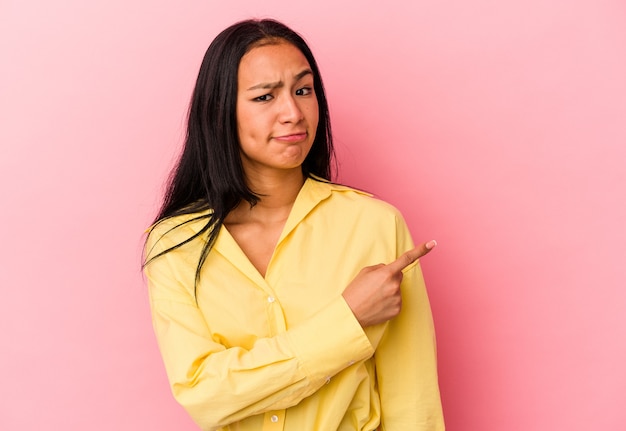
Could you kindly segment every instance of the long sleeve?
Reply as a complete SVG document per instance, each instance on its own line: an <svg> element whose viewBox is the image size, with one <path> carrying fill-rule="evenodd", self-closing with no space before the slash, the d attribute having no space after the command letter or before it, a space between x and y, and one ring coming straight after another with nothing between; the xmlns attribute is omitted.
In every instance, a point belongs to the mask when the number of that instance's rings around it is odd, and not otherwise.
<svg viewBox="0 0 626 431"><path fill-rule="evenodd" d="M431 431L440 431L445 429L441 406L437 375L436 349L433 322L428 298L419 262L405 270L402 284L403 306L401 313L389 322L387 329L376 350L375 358L381 402L382 424L382 431L401 431L408 430ZM414 246L403 220L398 218L397 251L398 255Z"/></svg>
<svg viewBox="0 0 626 431"><path fill-rule="evenodd" d="M394 207L346 187L308 179L296 200L264 275L259 274L227 229L222 228L202 268L197 286L195 276L204 238L198 237L177 248L171 248L202 231L202 213L164 220L151 230L146 246L147 259L169 250L144 266L150 295L153 325L173 395L203 430L276 431L370 431L443 430L437 381L432 320L419 265L406 270L403 283L403 311L389 322L362 329L341 293L363 267L390 262L412 246L406 225Z"/></svg>
<svg viewBox="0 0 626 431"><path fill-rule="evenodd" d="M269 411L283 409L293 406L322 387L330 378L348 366L349 362L363 360L373 355L373 348L343 298L339 295L304 322L272 337L258 337L249 349L235 346L229 347L210 330L211 321L218 319L228 319L228 311L216 307L213 315L207 315L199 309L194 298L190 293L189 284L194 282L193 259L186 258L183 250L168 253L149 263L145 269L150 293L154 327L174 396L204 430L215 429L245 418ZM228 290L228 285L216 287ZM247 307L244 302L236 307ZM155 243L149 241L149 249Z"/></svg>

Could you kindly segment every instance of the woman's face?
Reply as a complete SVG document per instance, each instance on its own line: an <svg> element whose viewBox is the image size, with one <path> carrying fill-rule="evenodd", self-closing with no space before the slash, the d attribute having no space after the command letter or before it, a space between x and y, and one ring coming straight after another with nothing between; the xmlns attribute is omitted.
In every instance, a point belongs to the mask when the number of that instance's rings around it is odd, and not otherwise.
<svg viewBox="0 0 626 431"><path fill-rule="evenodd" d="M300 169L314 141L319 117L318 104L314 89L313 75L309 63L299 49L286 41L275 44L263 45L254 48L243 56L238 71L238 89L236 111L238 131L244 169L248 174L252 171L262 172Z"/></svg>

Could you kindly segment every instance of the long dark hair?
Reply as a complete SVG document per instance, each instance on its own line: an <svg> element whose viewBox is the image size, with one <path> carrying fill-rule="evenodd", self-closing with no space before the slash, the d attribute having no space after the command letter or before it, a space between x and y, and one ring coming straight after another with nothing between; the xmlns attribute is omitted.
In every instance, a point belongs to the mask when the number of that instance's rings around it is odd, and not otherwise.
<svg viewBox="0 0 626 431"><path fill-rule="evenodd" d="M149 233L161 221L180 215L201 213L183 223L206 220L204 227L197 233L178 244L152 256L148 249L146 265L156 258L177 248L201 236L208 235L200 256L196 273L196 285L199 279L200 270L217 237L227 215L243 200L255 205L260 197L250 190L246 183L240 155L240 146L237 133L236 104L238 87L238 70L241 58L255 46L286 41L298 48L307 59L313 73L314 88L319 108L319 119L315 140L309 153L302 165L303 174L308 177L315 176L328 180L332 180L334 154L327 100L318 66L309 47L301 36L280 22L268 19L241 21L222 31L209 46L202 62L189 108L186 138L180 159L170 174L162 206Z"/></svg>

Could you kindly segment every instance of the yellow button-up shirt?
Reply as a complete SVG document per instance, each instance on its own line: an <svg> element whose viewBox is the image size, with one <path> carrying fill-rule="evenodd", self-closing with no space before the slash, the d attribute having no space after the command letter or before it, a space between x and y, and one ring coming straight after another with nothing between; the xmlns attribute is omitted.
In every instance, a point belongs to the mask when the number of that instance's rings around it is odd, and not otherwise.
<svg viewBox="0 0 626 431"><path fill-rule="evenodd" d="M408 230L399 212L389 205L366 194L343 186L307 179L297 198L263 278L253 266L226 229L222 229L202 269L195 297L194 282L199 255L204 239L197 239L150 262L145 268L149 287L154 328L174 396L203 430L323 431L420 430L444 430L437 378L435 343L431 313L419 263L406 268L402 285L403 309L397 317L386 323L363 329L342 297L343 290L363 267L392 261L413 246ZM181 216L159 223L150 235L147 244L148 257L176 244L196 233L206 221L181 224L194 216Z"/></svg>

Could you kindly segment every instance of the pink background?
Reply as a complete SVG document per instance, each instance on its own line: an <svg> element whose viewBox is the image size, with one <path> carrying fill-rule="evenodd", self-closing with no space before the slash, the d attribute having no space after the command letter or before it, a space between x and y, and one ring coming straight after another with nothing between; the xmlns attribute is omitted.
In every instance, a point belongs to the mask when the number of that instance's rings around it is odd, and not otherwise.
<svg viewBox="0 0 626 431"><path fill-rule="evenodd" d="M343 182L372 191L402 209L417 241L436 238L441 246L423 261L438 332L442 396L449 430L489 431L626 430L626 292L626 6L622 0L544 0L409 2L320 1L304 3L277 0L224 2L0 0L0 173L2 244L0 251L0 398L0 430L192 430L197 429L171 398L151 327L145 287L139 269L143 230L152 219L164 179L180 145L186 108L199 63L210 40L229 23L253 16L274 16L305 34L318 58L329 93Z"/></svg>

